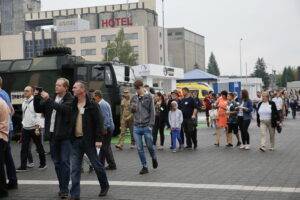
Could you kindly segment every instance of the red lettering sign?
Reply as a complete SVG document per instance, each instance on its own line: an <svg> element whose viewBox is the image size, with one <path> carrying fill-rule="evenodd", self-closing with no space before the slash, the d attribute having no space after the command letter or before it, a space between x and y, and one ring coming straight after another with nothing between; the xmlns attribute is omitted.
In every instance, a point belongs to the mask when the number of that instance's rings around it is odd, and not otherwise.
<svg viewBox="0 0 300 200"><path fill-rule="evenodd" d="M133 25L132 20L131 18L112 18L114 19L110 19L102 20L102 28L112 27L119 26L131 26Z"/></svg>

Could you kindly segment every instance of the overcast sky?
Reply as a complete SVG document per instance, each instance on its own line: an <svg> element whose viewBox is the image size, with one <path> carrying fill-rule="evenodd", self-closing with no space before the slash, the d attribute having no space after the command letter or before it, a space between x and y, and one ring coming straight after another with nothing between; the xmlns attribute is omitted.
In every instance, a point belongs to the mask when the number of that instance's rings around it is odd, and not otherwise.
<svg viewBox="0 0 300 200"><path fill-rule="evenodd" d="M183 0L165 0L165 27L184 27L199 34L205 36L206 60L206 66L211 52L214 53L222 75L240 75L240 55L239 50L240 38L243 38L242 43L243 76L246 74L246 62L248 67L248 75L252 72L256 61L258 57L263 57L268 66L268 71L271 72L272 68L278 72L282 71L284 66L300 66L300 0ZM42 10L47 10L86 7L92 6L113 4L126 3L126 0L42 0ZM161 25L161 1L157 0L157 9ZM131 0L128 2L135 2L138 0Z"/></svg>

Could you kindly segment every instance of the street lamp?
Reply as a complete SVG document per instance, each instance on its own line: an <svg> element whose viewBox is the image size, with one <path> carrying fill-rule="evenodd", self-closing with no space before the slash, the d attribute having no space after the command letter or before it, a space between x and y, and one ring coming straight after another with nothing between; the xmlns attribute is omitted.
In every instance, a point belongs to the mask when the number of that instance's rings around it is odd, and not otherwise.
<svg viewBox="0 0 300 200"><path fill-rule="evenodd" d="M241 52L242 44L242 40L244 39L240 38L240 76L242 79L242 50Z"/></svg>
<svg viewBox="0 0 300 200"><path fill-rule="evenodd" d="M164 67L166 65L165 60L165 33L164 18L164 0L162 0L162 15L163 29L163 61Z"/></svg>

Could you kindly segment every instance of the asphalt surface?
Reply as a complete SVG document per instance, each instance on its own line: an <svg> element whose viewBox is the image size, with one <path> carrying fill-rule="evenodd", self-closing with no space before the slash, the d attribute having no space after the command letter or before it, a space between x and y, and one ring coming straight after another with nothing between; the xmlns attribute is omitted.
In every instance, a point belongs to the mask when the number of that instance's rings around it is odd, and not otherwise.
<svg viewBox="0 0 300 200"><path fill-rule="evenodd" d="M300 120L287 119L284 123L282 134L276 134L276 151L259 152L260 130L256 127L256 123L253 119L249 130L250 134L251 150L241 150L236 147L231 148L225 147L225 133L221 138L221 146L217 148L213 145L215 141L214 128L198 128L198 150L186 150L172 154L169 148L170 144L170 136L166 136L165 150L158 151L159 167L154 170L149 162L149 174L143 175L138 174L141 167L138 155L136 150L129 149L129 144L126 144L123 151L117 150L112 146L118 170L107 172L111 185L108 196L101 199L116 199L121 200L134 199L139 200L166 199L198 199L238 199L242 200L271 199L276 199L280 200L287 199L293 200L300 199L300 130ZM50 155L46 155L48 168L44 171L38 171L37 167L39 163L38 156L34 153L35 168L27 172L18 173L19 189L9 191L9 199L23 200L40 199L57 199L58 187L56 183L56 177ZM100 190L95 173L87 173L89 167L85 164L85 171L82 175L81 199L99 199L98 194ZM13 144L13 154L17 168L20 162L20 144ZM147 150L146 151L148 161L151 161ZM44 149L49 150L48 143ZM234 136L234 145L236 140Z"/></svg>

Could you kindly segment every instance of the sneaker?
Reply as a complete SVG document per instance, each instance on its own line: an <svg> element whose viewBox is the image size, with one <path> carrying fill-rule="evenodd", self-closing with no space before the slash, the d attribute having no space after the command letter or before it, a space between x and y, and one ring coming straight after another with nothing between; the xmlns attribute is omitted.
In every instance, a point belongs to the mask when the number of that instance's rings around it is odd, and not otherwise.
<svg viewBox="0 0 300 200"><path fill-rule="evenodd" d="M226 147L233 147L233 145L231 144L227 144Z"/></svg>
<svg viewBox="0 0 300 200"><path fill-rule="evenodd" d="M7 184L7 190L18 189L18 183L16 182L10 182L10 180Z"/></svg>
<svg viewBox="0 0 300 200"><path fill-rule="evenodd" d="M107 170L116 170L118 168L114 167L112 167L108 166L104 168Z"/></svg>
<svg viewBox="0 0 300 200"><path fill-rule="evenodd" d="M89 170L88 173L93 173L94 169L92 166L89 166Z"/></svg>
<svg viewBox="0 0 300 200"><path fill-rule="evenodd" d="M265 152L265 146L264 148L263 146L258 149L261 150L263 152Z"/></svg>
<svg viewBox="0 0 300 200"><path fill-rule="evenodd" d="M272 146L271 148L270 146L269 151L274 151L275 150Z"/></svg>
<svg viewBox="0 0 300 200"><path fill-rule="evenodd" d="M45 170L47 167L47 165L40 165L38 168L38 170Z"/></svg>
<svg viewBox="0 0 300 200"><path fill-rule="evenodd" d="M213 144L218 147L221 146L217 143Z"/></svg>
<svg viewBox="0 0 300 200"><path fill-rule="evenodd" d="M184 148L183 144L182 143L180 146L179 144L179 150L185 149Z"/></svg>
<svg viewBox="0 0 300 200"><path fill-rule="evenodd" d="M240 145L239 149L240 148L241 149L245 149L246 145Z"/></svg>
<svg viewBox="0 0 300 200"><path fill-rule="evenodd" d="M152 159L152 164L154 169L155 169L159 166L158 165L157 159Z"/></svg>
<svg viewBox="0 0 300 200"><path fill-rule="evenodd" d="M250 150L250 145L245 145L245 150Z"/></svg>
<svg viewBox="0 0 300 200"><path fill-rule="evenodd" d="M172 152L175 153L177 152L176 149L173 149Z"/></svg>
<svg viewBox="0 0 300 200"><path fill-rule="evenodd" d="M139 173L139 174L143 175L144 174L149 173L148 168L144 166L143 167Z"/></svg>
<svg viewBox="0 0 300 200"><path fill-rule="evenodd" d="M29 168L33 168L34 167L34 163L28 163L27 166Z"/></svg>
<svg viewBox="0 0 300 200"><path fill-rule="evenodd" d="M163 146L159 146L158 149L159 150L163 150L165 148Z"/></svg>
<svg viewBox="0 0 300 200"><path fill-rule="evenodd" d="M60 199L67 199L69 195L69 193L67 192L58 192L58 196L62 198Z"/></svg>
<svg viewBox="0 0 300 200"><path fill-rule="evenodd" d="M185 146L187 147L183 147L188 150L192 150L192 147L188 146Z"/></svg>
<svg viewBox="0 0 300 200"><path fill-rule="evenodd" d="M238 142L236 146L239 147L241 144L241 142Z"/></svg>
<svg viewBox="0 0 300 200"><path fill-rule="evenodd" d="M135 145L133 144L131 144L130 149L135 149Z"/></svg>
<svg viewBox="0 0 300 200"><path fill-rule="evenodd" d="M24 172L28 171L27 168L22 168L20 167L16 169L17 174L18 173L20 172Z"/></svg>
<svg viewBox="0 0 300 200"><path fill-rule="evenodd" d="M116 148L120 150L123 150L121 146L117 145L115 145Z"/></svg>
<svg viewBox="0 0 300 200"><path fill-rule="evenodd" d="M106 189L101 189L101 190L98 196L100 197L107 196L107 195L109 188L108 186Z"/></svg>

